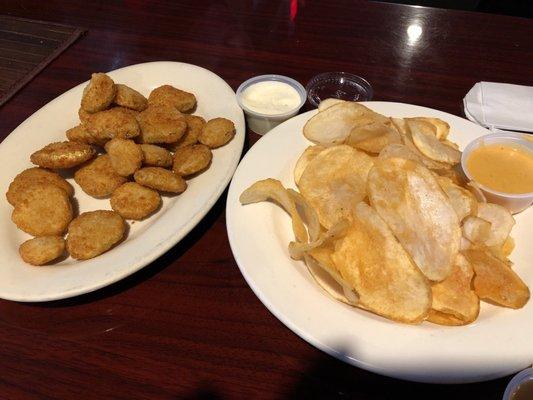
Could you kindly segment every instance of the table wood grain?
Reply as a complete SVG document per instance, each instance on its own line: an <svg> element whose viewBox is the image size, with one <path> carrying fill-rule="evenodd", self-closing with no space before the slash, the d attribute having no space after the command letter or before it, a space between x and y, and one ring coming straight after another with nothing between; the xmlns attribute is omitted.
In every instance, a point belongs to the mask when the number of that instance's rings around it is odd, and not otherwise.
<svg viewBox="0 0 533 400"><path fill-rule="evenodd" d="M225 193L201 223L181 242L155 262L129 278L97 292L72 299L45 304L21 304L0 300L0 399L224 399L243 398L276 399L325 398L350 399L500 399L509 377L478 384L449 386L417 384L387 378L349 366L318 351L291 332L266 310L244 281L233 258L225 231ZM533 85L533 25L529 19L350 0L318 1L231 0L83 2L82 1L0 1L0 14L86 27L88 31L0 109L0 138L4 138L25 119L55 97L88 78L91 72L106 71L137 63L160 60L172 60L196 64L216 72L235 89L245 78L264 73L277 73L291 76L304 84L315 74L328 71L346 71L363 76L373 85L376 100L405 102L431 107L462 116L462 98L476 81L493 81ZM247 147L257 140L257 135L248 132Z"/></svg>

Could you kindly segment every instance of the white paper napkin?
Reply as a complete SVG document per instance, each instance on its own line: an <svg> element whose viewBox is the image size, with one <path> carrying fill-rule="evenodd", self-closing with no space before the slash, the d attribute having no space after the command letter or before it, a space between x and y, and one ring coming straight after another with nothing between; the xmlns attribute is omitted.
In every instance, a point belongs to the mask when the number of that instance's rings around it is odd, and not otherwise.
<svg viewBox="0 0 533 400"><path fill-rule="evenodd" d="M477 82L463 99L465 115L472 121L484 126L492 130L502 129L529 132L533 132L533 87L519 85L488 82Z"/></svg>

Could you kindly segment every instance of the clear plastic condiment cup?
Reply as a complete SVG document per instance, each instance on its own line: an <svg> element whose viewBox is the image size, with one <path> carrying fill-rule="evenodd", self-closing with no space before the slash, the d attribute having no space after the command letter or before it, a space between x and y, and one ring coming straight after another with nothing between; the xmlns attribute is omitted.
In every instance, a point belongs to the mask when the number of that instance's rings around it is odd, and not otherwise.
<svg viewBox="0 0 533 400"><path fill-rule="evenodd" d="M515 133L495 133L479 137L470 143L464 150L461 157L461 166L466 176L469 180L476 181L468 170L467 165L467 161L472 151L484 145L503 144L515 147L518 146L533 153L533 142L525 138L523 134ZM533 203L533 192L521 194L512 194L497 191L477 183L489 202L501 205L508 209L513 214L523 211Z"/></svg>
<svg viewBox="0 0 533 400"><path fill-rule="evenodd" d="M533 368L527 368L514 376L508 384L504 393L502 400L512 400L512 396L521 385L528 381L533 380Z"/></svg>
<svg viewBox="0 0 533 400"><path fill-rule="evenodd" d="M296 115L304 104L306 100L306 92L304 87L297 81L287 76L272 74L267 74L254 77L242 83L237 90L236 94L238 103L245 113L247 125L253 131L258 134L263 135L281 123ZM250 109L242 102L242 93L249 87L257 83L266 81L273 81L285 83L294 88L298 93L300 97L300 102L296 107L283 113L267 114L261 113Z"/></svg>
<svg viewBox="0 0 533 400"><path fill-rule="evenodd" d="M310 80L306 86L308 101L317 108L322 100L332 98L350 101L370 101L373 96L373 90L369 82L359 76L345 72L327 72L316 75Z"/></svg>

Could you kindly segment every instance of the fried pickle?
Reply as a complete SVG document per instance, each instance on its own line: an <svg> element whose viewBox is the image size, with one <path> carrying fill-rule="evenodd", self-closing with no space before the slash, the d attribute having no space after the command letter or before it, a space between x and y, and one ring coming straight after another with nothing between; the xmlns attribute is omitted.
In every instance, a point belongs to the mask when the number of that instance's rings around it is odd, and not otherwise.
<svg viewBox="0 0 533 400"><path fill-rule="evenodd" d="M30 158L31 162L43 168L60 169L71 168L81 164L95 156L96 152L92 146L82 143L65 141L67 142L57 142L49 144L31 155Z"/></svg>
<svg viewBox="0 0 533 400"><path fill-rule="evenodd" d="M116 89L113 80L104 73L93 73L89 84L84 88L81 102L81 106L86 112L94 113L106 109L112 102L115 97Z"/></svg>
<svg viewBox="0 0 533 400"><path fill-rule="evenodd" d="M143 158L143 153L139 145L131 140L118 138L115 138L106 143L105 149L109 155L113 169L120 175L125 177L132 174L141 167Z"/></svg>
<svg viewBox="0 0 533 400"><path fill-rule="evenodd" d="M85 165L75 172L74 178L83 191L93 197L99 198L111 195L115 189L128 180L124 177L119 175L113 168L109 155L105 154L99 156Z"/></svg>
<svg viewBox="0 0 533 400"><path fill-rule="evenodd" d="M166 168L171 166L173 161L173 157L171 153L166 149L156 145L148 144L141 144L140 147L143 153L143 164L150 166L162 167Z"/></svg>
<svg viewBox="0 0 533 400"><path fill-rule="evenodd" d="M161 203L161 198L158 192L133 182L127 182L115 190L112 195L110 201L112 209L114 210L126 219L141 220L145 218L157 210Z"/></svg>
<svg viewBox="0 0 533 400"><path fill-rule="evenodd" d="M63 238L59 236L42 236L44 237L39 237L28 240L21 244L19 248L19 254L24 261L32 265L38 266L46 264L58 258L65 253L65 242Z"/></svg>
<svg viewBox="0 0 533 400"><path fill-rule="evenodd" d="M180 193L184 192L187 188L187 184L183 178L169 170L158 167L146 167L135 172L134 177L135 181L141 185L147 187L163 192Z"/></svg>
<svg viewBox="0 0 533 400"><path fill-rule="evenodd" d="M145 143L172 143L176 142L182 137L186 130L187 124L183 115L175 109L171 107L158 105L156 106L152 105L139 114L139 124L141 129L140 142Z"/></svg>
<svg viewBox="0 0 533 400"><path fill-rule="evenodd" d="M24 197L24 193L27 191L31 184L38 183L49 184L54 185L64 190L68 196L72 196L74 192L73 188L66 180L56 173L49 170L38 167L34 167L25 170L16 176L10 185L7 193L6 194L6 198L11 205L15 206L18 201Z"/></svg>
<svg viewBox="0 0 533 400"><path fill-rule="evenodd" d="M138 111L142 111L148 107L148 101L142 94L135 90L125 85L121 84L116 84L116 93L114 103L120 106L124 107Z"/></svg>
<svg viewBox="0 0 533 400"><path fill-rule="evenodd" d="M224 118L216 118L207 122L203 128L198 138L199 142L208 146L211 148L217 148L222 146L229 142L233 138L235 134L235 127L232 121Z"/></svg>
<svg viewBox="0 0 533 400"><path fill-rule="evenodd" d="M134 138L140 134L140 129L136 117L136 112L122 107L116 107L103 111L90 115L86 123L87 128L93 137L100 142L105 142L115 137L127 139Z"/></svg>
<svg viewBox="0 0 533 400"><path fill-rule="evenodd" d="M178 111L183 112L191 111L196 105L196 98L194 94L178 89L170 85L163 85L153 90L150 94L148 100L149 105L157 105L170 106L176 108Z"/></svg>
<svg viewBox="0 0 533 400"><path fill-rule="evenodd" d="M38 183L34 183L29 186L29 190L25 191L23 196L16 204L12 214L12 221L16 224L18 228L31 235L36 236L53 236L62 235L72 218L73 213L69 197L64 190L52 184Z"/></svg>
<svg viewBox="0 0 533 400"><path fill-rule="evenodd" d="M67 250L73 258L80 260L90 259L99 255L107 251L116 244L123 238L126 231L126 224L123 218L117 213L113 211L103 210L87 212L81 214L71 222L68 228L68 235L66 241Z"/></svg>
<svg viewBox="0 0 533 400"><path fill-rule="evenodd" d="M174 155L173 168L173 172L182 176L188 176L204 170L209 166L212 159L212 153L209 147L202 144L197 144L177 149Z"/></svg>

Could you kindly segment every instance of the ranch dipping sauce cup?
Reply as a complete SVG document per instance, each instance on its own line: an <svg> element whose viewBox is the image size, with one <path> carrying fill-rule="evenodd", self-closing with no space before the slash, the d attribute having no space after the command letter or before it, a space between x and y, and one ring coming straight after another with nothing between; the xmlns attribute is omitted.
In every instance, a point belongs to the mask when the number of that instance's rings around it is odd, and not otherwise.
<svg viewBox="0 0 533 400"><path fill-rule="evenodd" d="M304 87L294 79L280 75L269 74L254 77L242 83L237 90L236 95L239 106L244 110L248 127L257 134L263 135L282 122L296 115L306 100L306 92Z"/></svg>

